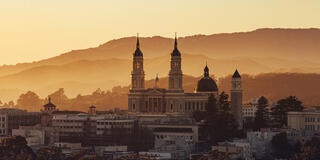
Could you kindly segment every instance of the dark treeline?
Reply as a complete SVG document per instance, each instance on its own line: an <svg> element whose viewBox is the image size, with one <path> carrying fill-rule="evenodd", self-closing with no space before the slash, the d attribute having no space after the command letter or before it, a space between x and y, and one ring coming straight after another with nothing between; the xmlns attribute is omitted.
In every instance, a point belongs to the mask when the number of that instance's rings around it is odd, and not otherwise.
<svg viewBox="0 0 320 160"><path fill-rule="evenodd" d="M320 85L318 85L320 78L319 74L282 73L281 73L268 73L255 76L250 76L242 73L242 78L244 99L244 103L248 102L252 98L264 95L269 101L273 101L275 102L289 95L294 95L304 102L305 107L320 104L320 91ZM95 105L98 110L107 110L116 107L123 109L127 109L127 95L129 90L129 86L115 86L112 90L103 91L100 88L88 95L79 95L73 98L67 97L63 88L59 89L50 95L53 103L55 103L60 110L76 110L87 111L88 106ZM27 93L21 94L16 104L12 101L2 105L7 106L16 106L16 107L30 110L37 111L47 102L47 99L41 99L36 93L28 91ZM185 74L183 87L186 92L193 92L200 77L194 77L186 75ZM218 81L219 91L229 92L231 85L231 76L220 78ZM159 85L162 88L167 88L168 84L168 77L160 78ZM154 80L146 80L146 87L154 87Z"/></svg>

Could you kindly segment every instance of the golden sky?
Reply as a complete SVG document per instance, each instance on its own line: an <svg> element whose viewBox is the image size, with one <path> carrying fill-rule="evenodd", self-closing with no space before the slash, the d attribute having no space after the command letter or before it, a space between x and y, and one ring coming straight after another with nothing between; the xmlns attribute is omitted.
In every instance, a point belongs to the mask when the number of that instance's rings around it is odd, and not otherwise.
<svg viewBox="0 0 320 160"><path fill-rule="evenodd" d="M0 64L13 64L21 62L29 62L55 56L74 49L80 49L94 47L109 40L126 36L134 36L138 32L143 36L148 36L159 35L169 37L173 37L175 31L180 36L184 36L196 34L209 34L225 32L235 32L248 31L260 28L311 28L320 28L320 0L0 0Z"/></svg>

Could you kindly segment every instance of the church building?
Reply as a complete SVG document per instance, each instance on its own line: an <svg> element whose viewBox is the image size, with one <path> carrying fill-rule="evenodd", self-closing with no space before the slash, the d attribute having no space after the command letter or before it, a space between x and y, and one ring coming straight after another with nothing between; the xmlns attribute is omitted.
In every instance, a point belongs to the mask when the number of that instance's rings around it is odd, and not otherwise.
<svg viewBox="0 0 320 160"><path fill-rule="evenodd" d="M158 88L158 75L155 80L155 84L153 88L145 88L145 79L143 54L140 48L139 36L137 38L136 49L133 55L133 67L131 75L131 86L128 98L128 108L129 112L137 114L162 114L178 116L190 116L195 111L205 111L206 106L208 103L208 99L210 95L218 96L218 88L216 82L209 75L209 69L207 65L205 67L203 77L198 82L195 92L191 93L184 92L183 85L183 73L181 67L182 63L181 54L178 48L177 38L175 37L173 50L171 54L168 88ZM239 124L239 126L242 126L242 94L241 77L238 71L236 70L232 78L231 101L231 110Z"/></svg>

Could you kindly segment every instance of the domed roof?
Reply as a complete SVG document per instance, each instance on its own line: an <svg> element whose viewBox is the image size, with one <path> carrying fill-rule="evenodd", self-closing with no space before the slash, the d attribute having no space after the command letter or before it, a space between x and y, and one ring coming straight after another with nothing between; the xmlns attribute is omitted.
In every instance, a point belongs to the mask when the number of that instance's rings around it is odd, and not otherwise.
<svg viewBox="0 0 320 160"><path fill-rule="evenodd" d="M140 49L139 37L137 35L137 40L136 49L134 53L134 56L143 56L143 54L141 50Z"/></svg>
<svg viewBox="0 0 320 160"><path fill-rule="evenodd" d="M175 37L174 49L171 54L171 56L181 56L181 54L177 47L177 38Z"/></svg>
<svg viewBox="0 0 320 160"><path fill-rule="evenodd" d="M217 84L216 83L209 75L209 68L206 66L204 70L204 77L199 80L198 83L197 88L197 92L217 92L218 90Z"/></svg>
<svg viewBox="0 0 320 160"><path fill-rule="evenodd" d="M43 106L46 108L56 108L56 106L51 102L51 98L49 96L48 100L49 102Z"/></svg>

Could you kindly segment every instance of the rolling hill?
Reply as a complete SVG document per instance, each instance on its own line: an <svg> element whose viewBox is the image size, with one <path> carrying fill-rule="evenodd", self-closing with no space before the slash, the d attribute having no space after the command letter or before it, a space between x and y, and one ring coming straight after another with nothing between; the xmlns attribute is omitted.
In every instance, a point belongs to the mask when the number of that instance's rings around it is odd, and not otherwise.
<svg viewBox="0 0 320 160"><path fill-rule="evenodd" d="M223 78L231 74L237 68L243 73L251 75L258 75L262 73L284 73L288 72L297 73L320 73L320 29L259 29L251 32L231 33L227 33L208 35L197 35L179 38L179 48L182 53L182 66L184 74L198 77L203 74L203 68L207 60L211 75L218 79ZM5 101L16 100L20 94L30 90L38 93L40 97L44 97L56 90L60 88L65 88L67 96L74 97L80 94L87 94L91 93L98 88L105 90L117 85L128 86L130 79L132 53L134 52L136 37L125 37L107 42L97 47L80 50L75 50L47 59L30 63L22 63L14 65L4 65L0 67L0 100ZM153 79L158 72L160 77L166 77L169 70L169 55L172 50L173 44L173 39L158 36L141 38L141 46L145 59L145 65L146 79Z"/></svg>

